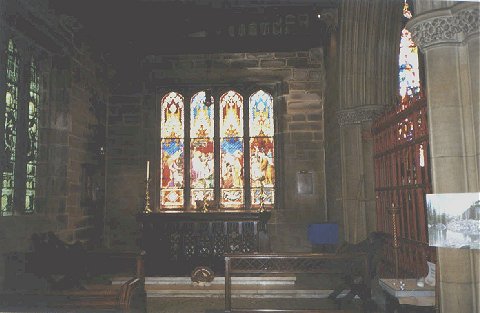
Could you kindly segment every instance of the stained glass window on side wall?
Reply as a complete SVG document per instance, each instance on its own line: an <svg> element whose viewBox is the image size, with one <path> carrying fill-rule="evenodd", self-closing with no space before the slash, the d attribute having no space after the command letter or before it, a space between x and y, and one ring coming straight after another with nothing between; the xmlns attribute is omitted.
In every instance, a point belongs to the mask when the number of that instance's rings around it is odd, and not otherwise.
<svg viewBox="0 0 480 313"><path fill-rule="evenodd" d="M35 198L36 176L38 153L38 109L40 97L40 87L38 69L34 59L31 60L30 73L29 96L30 98L28 106L28 128L27 167L26 190L26 200L25 213L33 213L35 209Z"/></svg>
<svg viewBox="0 0 480 313"><path fill-rule="evenodd" d="M15 162L16 158L15 154L16 136L17 111L18 99L19 60L17 50L12 40L9 40L7 54L6 92L5 99L6 108L5 112L4 127L5 134L3 139L5 146L5 156L4 171L2 174L3 181L1 199L1 208L0 215L13 215L13 203L15 167Z"/></svg>
<svg viewBox="0 0 480 313"><path fill-rule="evenodd" d="M411 37L411 34L405 27L402 31L400 43L399 64L399 92L402 99L412 96L420 92L419 62L418 49ZM403 8L403 15L406 20L410 19L412 15L408 4L405 0Z"/></svg>
<svg viewBox="0 0 480 313"><path fill-rule="evenodd" d="M266 205L272 205L274 201L275 173L274 156L274 139L273 98L267 93L261 90L251 95L249 102L249 117L250 145L250 178L252 206L255 207L259 206L262 202Z"/></svg>
<svg viewBox="0 0 480 313"><path fill-rule="evenodd" d="M162 208L168 209L171 208L182 208L184 203L184 110L184 103L183 96L175 92L170 92L163 97L161 103L161 140L160 167L161 185L160 200Z"/></svg>
<svg viewBox="0 0 480 313"><path fill-rule="evenodd" d="M206 100L206 93L202 91L193 96L190 105L190 135L191 139L190 148L190 174L191 202L193 207L196 207L197 201L210 200L214 200L214 173L215 169L214 162L214 144L213 140L214 134L214 102L213 97L207 105Z"/></svg>
<svg viewBox="0 0 480 313"><path fill-rule="evenodd" d="M237 92L231 90L220 97L220 132L221 136L220 143L220 153L221 199L220 199L222 206L232 208L238 208L244 206L244 196L243 192L244 180L244 160L243 121L243 97Z"/></svg>

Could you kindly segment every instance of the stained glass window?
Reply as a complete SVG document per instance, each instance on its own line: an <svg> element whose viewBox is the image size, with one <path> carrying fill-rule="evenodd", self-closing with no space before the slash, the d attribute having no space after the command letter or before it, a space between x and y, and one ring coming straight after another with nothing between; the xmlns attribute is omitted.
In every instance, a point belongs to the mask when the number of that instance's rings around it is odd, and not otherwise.
<svg viewBox="0 0 480 313"><path fill-rule="evenodd" d="M26 198L25 213L33 213L35 209L35 198L36 174L38 151L38 110L40 95L40 89L38 69L34 59L31 60L30 73L29 98L28 109L28 134L27 141L28 145L27 150L27 166L26 189Z"/></svg>
<svg viewBox="0 0 480 313"><path fill-rule="evenodd" d="M210 200L214 200L214 133L214 101L212 97L207 106L206 99L206 93L202 91L194 95L191 100L190 107L190 136L191 140L190 147L190 179L192 206L196 208L196 202L205 199Z"/></svg>
<svg viewBox="0 0 480 313"><path fill-rule="evenodd" d="M220 97L220 137L220 147L221 151L220 156L220 161L221 167L220 172L221 180L220 185L221 191L220 202L223 206L235 208L243 206L244 202L243 185L244 181L244 157L243 124L243 97L237 92L231 90Z"/></svg>
<svg viewBox="0 0 480 313"><path fill-rule="evenodd" d="M250 168L251 192L252 206L256 206L260 205L262 198L265 205L271 205L274 201L274 187L275 177L274 154L274 141L273 98L268 94L261 90L251 95L249 102L249 123L250 145Z"/></svg>
<svg viewBox="0 0 480 313"><path fill-rule="evenodd" d="M1 203L1 215L13 215L13 193L14 195L15 166L16 126L17 116L18 94L19 66L19 62L18 53L13 41L9 40L8 44L7 57L6 93L5 103L6 105L4 125L5 134L4 138L5 150L5 159L2 179L3 179Z"/></svg>
<svg viewBox="0 0 480 313"><path fill-rule="evenodd" d="M418 49L411 37L411 33L405 28L403 28L400 42L399 65L399 90L402 100L408 96L412 96L420 92L419 67ZM405 0L403 8L403 15L406 20L411 19L412 15L407 1Z"/></svg>
<svg viewBox="0 0 480 313"><path fill-rule="evenodd" d="M177 208L183 206L184 200L184 100L183 96L175 92L170 92L163 97L161 103L161 162L160 166L161 186L161 205L165 208Z"/></svg>
<svg viewBox="0 0 480 313"><path fill-rule="evenodd" d="M259 208L262 201L267 206L273 206L275 193L274 134L273 97L262 89L250 95L248 106L244 107L244 98L238 91L230 90L216 99L212 97L207 101L211 94L206 91L200 91L194 94L184 108L183 96L172 91L163 97L160 105L161 109L161 198L160 205L161 209L183 209L186 205L198 209L199 201L210 200L223 209ZM184 126L189 128L184 137ZM247 173L245 165L250 169ZM184 116L184 109L188 113ZM186 164L188 170L183 169Z"/></svg>

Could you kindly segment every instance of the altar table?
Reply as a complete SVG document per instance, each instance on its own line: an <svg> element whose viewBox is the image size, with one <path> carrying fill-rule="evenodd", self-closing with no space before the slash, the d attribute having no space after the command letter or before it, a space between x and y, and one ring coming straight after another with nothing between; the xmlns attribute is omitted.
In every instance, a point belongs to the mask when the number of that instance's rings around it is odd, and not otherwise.
<svg viewBox="0 0 480 313"><path fill-rule="evenodd" d="M147 276L163 276L167 275L184 276L190 276L193 269L199 266L208 266L213 270L216 276L223 275L225 267L224 258L225 253L238 254L260 252L268 252L268 243L267 222L272 214L267 211L263 212L253 211L211 211L207 212L189 211L170 211L154 213L143 213L138 215L137 219L140 224L141 232L140 246L145 252L145 270Z"/></svg>

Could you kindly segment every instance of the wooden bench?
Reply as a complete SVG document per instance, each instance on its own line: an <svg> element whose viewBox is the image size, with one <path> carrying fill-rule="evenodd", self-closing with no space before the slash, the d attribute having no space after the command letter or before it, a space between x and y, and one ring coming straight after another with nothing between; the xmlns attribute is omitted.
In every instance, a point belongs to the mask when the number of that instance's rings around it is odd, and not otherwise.
<svg viewBox="0 0 480 313"><path fill-rule="evenodd" d="M92 267L91 272L93 276L83 282L81 287L64 289L50 288L47 281L37 277L35 288L28 286L28 279L23 279L23 285L7 285L5 289L0 295L0 307L4 310L11 310L27 312L112 312L137 313L145 312L145 301L143 255L128 253L115 253L101 252L101 253L87 253L87 268ZM98 276L102 271L109 275L120 268L122 261L126 265L134 264L133 269L130 273L130 278L122 284L114 285L104 276L99 282ZM26 274L28 274L28 263L35 260L25 261ZM34 281L35 277L30 274L30 281ZM27 253L25 259L27 260L32 256ZM104 269L110 263L111 270ZM21 278L22 273L17 273L16 277ZM121 271L123 277L127 272ZM20 258L17 253L16 259ZM42 281L45 287L42 288Z"/></svg>
<svg viewBox="0 0 480 313"><path fill-rule="evenodd" d="M269 309L245 309L237 308L233 309L231 300L232 294L232 275L242 275L289 274L304 273L345 274L349 274L352 266L360 266L360 271L367 288L370 289L369 268L368 259L367 255L363 253L347 254L304 254L283 253L279 254L257 254L225 255L225 312L233 312L237 313L250 312L275 312L332 313L354 313L354 311L325 309L323 310L301 310ZM364 302L370 299L362 299Z"/></svg>

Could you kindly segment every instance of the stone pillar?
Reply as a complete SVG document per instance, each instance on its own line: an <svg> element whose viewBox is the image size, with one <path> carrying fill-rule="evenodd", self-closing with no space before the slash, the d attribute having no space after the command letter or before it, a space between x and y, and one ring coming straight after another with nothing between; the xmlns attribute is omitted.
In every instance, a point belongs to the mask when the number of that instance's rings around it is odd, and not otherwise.
<svg viewBox="0 0 480 313"><path fill-rule="evenodd" d="M357 242L363 240L369 232L374 231L376 227L373 154L373 142L370 134L371 122L373 118L387 107L394 105L397 93L398 59L398 49L401 26L401 1L365 0L344 0L340 8L339 91L339 103L340 109L337 113L340 129L341 168L342 174L342 207L344 219L344 240L351 242Z"/></svg>
<svg viewBox="0 0 480 313"><path fill-rule="evenodd" d="M373 141L370 132L372 119L384 110L382 105L371 105L369 106L362 106L351 109L340 110L337 114L338 122L340 126L340 135L342 162L341 166L342 176L342 188L344 227L344 232L345 240L352 242L357 242L363 240L369 232L374 230L376 221L375 214L375 199L373 175L374 170L373 165Z"/></svg>
<svg viewBox="0 0 480 313"><path fill-rule="evenodd" d="M446 7L450 2L443 3L443 8L433 1L422 1L421 13L408 23L407 27L412 33L413 39L424 53L425 57L426 88L428 107L431 165L432 163L432 185L434 193L480 192L479 172L480 168L479 87L479 54L480 50L479 39L479 4L470 2ZM480 254L478 250L458 250L438 248L440 302L438 306L441 312L471 313L480 311L480 285L479 270Z"/></svg>

